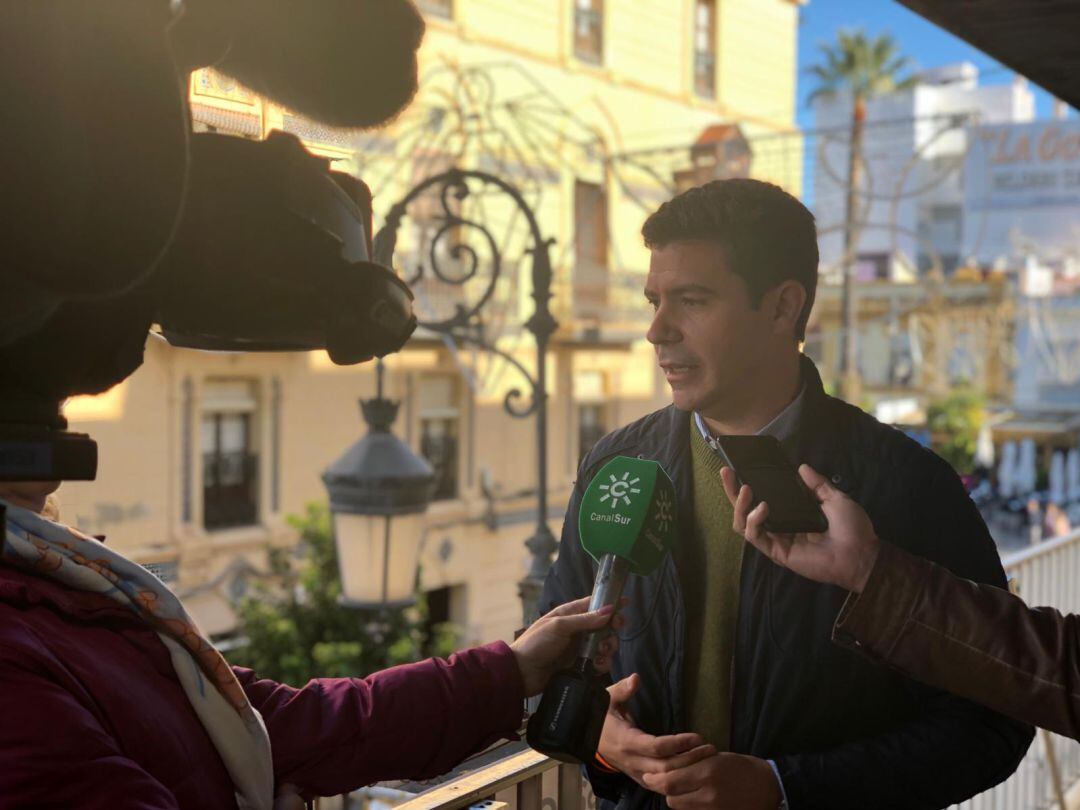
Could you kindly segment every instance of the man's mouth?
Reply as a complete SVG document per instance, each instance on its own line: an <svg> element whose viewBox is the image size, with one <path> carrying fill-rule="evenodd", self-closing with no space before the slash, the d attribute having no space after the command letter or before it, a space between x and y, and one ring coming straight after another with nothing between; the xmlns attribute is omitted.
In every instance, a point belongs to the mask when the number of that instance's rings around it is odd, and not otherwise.
<svg viewBox="0 0 1080 810"><path fill-rule="evenodd" d="M685 374L697 368L697 364L685 363L681 363L669 361L664 361L659 364L661 368L668 377L677 376Z"/></svg>

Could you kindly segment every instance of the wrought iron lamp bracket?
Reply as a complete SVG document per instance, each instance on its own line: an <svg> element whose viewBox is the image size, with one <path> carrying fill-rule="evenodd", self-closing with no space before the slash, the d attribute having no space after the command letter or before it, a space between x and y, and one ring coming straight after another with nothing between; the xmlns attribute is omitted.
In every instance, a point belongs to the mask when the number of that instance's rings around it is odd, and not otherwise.
<svg viewBox="0 0 1080 810"><path fill-rule="evenodd" d="M443 241L452 239L464 229L479 236L490 255L490 276L482 285L479 297L472 305L458 304L450 318L420 322L419 326L459 344L468 344L502 358L524 377L532 395L527 405L522 405L522 388L511 389L502 404L509 416L520 419L536 416L538 481L537 492L537 524L534 534L525 542L531 556L529 573L518 585L527 624L535 617L539 595L557 543L547 524L547 380L546 359L549 340L559 326L550 309L552 274L550 250L555 240L543 237L535 215L518 189L493 174L474 170L452 169L422 181L389 210L385 223L374 239L374 260L391 267L398 233L411 205L422 195L435 193L439 212L427 220L437 223L434 236L414 274L405 281L413 287L425 279L427 271L440 284L460 286L481 278L482 255L468 242L454 241L446 252L440 251ZM500 348L486 335L482 311L492 299L505 266L498 242L484 223L460 214L462 204L473 192L470 183L491 189L508 197L528 227L526 254L531 260L532 297L535 307L524 328L534 336L536 344L536 368L533 374L518 358ZM447 255L463 266L454 275L439 265L442 255Z"/></svg>
<svg viewBox="0 0 1080 810"><path fill-rule="evenodd" d="M525 251L531 258L532 297L536 308L523 327L532 334L543 353L558 324L550 310L552 271L549 251L556 240L543 237L534 213L516 188L492 174L473 170L452 169L422 181L390 209L384 225L374 239L374 253L377 261L390 265L396 246L398 233L412 203L425 194L436 192L439 212L431 219L439 224L425 252L425 259L405 281L412 287L430 275L441 284L461 286L479 277L483 263L479 251L468 243L454 243L444 254L465 265L464 270L451 275L441 264L440 246L461 228L479 234L490 254L490 274L477 300L469 305L458 304L453 315L442 320L420 321L419 328L448 337L460 345L470 345L503 359L523 377L529 390L530 400L527 406L519 405L525 393L519 388L511 389L504 398L503 407L513 418L527 418L535 414L546 393L540 390L539 379L515 357L487 338L482 314L485 306L491 301L504 268L502 253L490 230L484 223L459 215L456 205L471 195L470 181L495 188L510 199L525 219L531 244Z"/></svg>

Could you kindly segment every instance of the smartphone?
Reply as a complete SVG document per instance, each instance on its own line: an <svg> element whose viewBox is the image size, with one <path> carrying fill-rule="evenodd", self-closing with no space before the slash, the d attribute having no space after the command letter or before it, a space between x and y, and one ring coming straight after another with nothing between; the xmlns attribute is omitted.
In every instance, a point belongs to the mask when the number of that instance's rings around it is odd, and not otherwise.
<svg viewBox="0 0 1080 810"><path fill-rule="evenodd" d="M725 462L735 473L740 485L751 486L754 507L764 500L768 505L769 513L764 525L768 531L779 534L806 533L822 533L828 529L828 521L817 499L787 458L779 441L772 436L755 435L751 436L726 436L717 439L718 449Z"/></svg>

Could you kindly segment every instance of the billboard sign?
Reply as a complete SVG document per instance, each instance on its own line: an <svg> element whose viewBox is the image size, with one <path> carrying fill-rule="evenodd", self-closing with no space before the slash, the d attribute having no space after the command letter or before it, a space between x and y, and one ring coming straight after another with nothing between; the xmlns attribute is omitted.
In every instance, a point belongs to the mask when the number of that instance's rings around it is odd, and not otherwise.
<svg viewBox="0 0 1080 810"><path fill-rule="evenodd" d="M964 240L966 253L988 261L1004 255L1031 254L1051 256L1076 250L1080 228L1080 120L1053 120L1032 123L975 127L971 130L964 170L965 205Z"/></svg>
<svg viewBox="0 0 1080 810"><path fill-rule="evenodd" d="M1011 209L1080 204L1080 120L1057 120L1032 124L980 127L973 130L966 168L966 186L972 210L1007 208Z"/></svg>

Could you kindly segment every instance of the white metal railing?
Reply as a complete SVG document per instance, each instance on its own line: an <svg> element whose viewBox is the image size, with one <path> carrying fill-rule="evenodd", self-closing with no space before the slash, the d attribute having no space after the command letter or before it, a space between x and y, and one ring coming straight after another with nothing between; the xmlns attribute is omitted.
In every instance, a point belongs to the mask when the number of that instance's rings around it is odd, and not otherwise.
<svg viewBox="0 0 1080 810"><path fill-rule="evenodd" d="M559 763L529 749L424 793L398 806L394 810L454 810L478 806L492 810L583 810L597 805L577 767ZM1063 810L1058 800L1080 781L1080 743L1041 730L1015 774L1001 785L957 806L962 810ZM1013 586L1031 606L1050 605L1065 613L1080 613L1080 531L1007 556L1002 562Z"/></svg>
<svg viewBox="0 0 1080 810"><path fill-rule="evenodd" d="M1040 730L1016 772L1003 784L960 805L961 810L1044 810L1060 806L1060 801L1073 785L1080 781L1080 742ZM1051 606L1064 613L1080 613L1080 530L1006 556L1002 561L1012 587L1031 606Z"/></svg>

